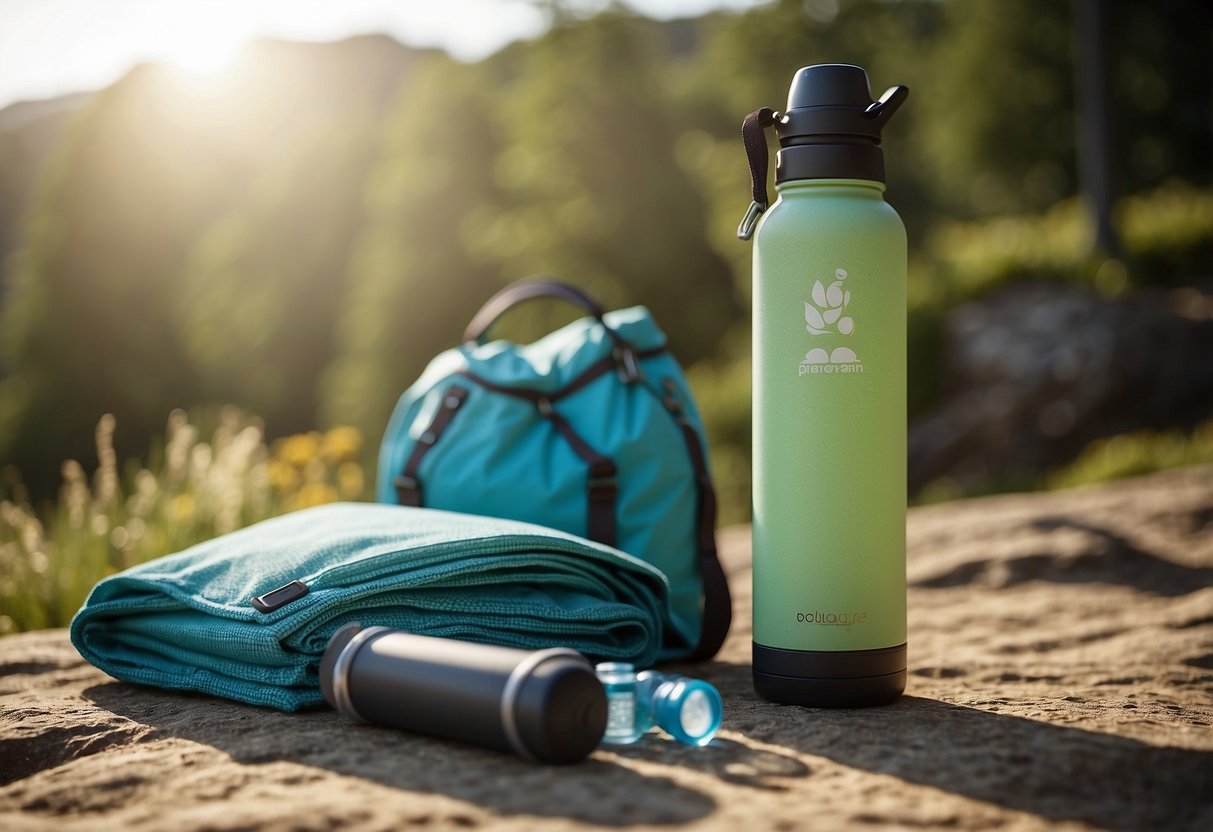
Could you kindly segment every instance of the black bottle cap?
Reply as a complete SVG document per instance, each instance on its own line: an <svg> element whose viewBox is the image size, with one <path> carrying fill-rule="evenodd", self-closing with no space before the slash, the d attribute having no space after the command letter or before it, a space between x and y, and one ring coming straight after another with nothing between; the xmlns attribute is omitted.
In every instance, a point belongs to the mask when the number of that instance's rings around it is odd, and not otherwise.
<svg viewBox="0 0 1213 832"><path fill-rule="evenodd" d="M776 124L781 146L777 164L776 181L818 178L851 178L884 181L883 155L879 147L883 127L908 95L908 87L892 86L877 100L873 100L866 72L858 66L843 64L819 64L799 69L791 82L786 112Z"/></svg>
<svg viewBox="0 0 1213 832"><path fill-rule="evenodd" d="M571 655L555 655L534 667L520 687L515 705L515 721L521 741L535 758L546 763L572 763L583 759L597 747L605 733L607 721L607 701L605 692L591 665L582 658Z"/></svg>
<svg viewBox="0 0 1213 832"><path fill-rule="evenodd" d="M868 79L865 71L858 66L846 64L819 64L801 68L794 77L789 92L787 111L801 108L824 106L865 109L872 103Z"/></svg>

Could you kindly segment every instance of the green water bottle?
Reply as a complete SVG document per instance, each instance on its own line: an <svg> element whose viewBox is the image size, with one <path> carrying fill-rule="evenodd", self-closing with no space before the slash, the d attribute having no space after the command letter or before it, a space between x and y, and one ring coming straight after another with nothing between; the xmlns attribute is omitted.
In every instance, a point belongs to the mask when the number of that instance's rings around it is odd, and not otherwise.
<svg viewBox="0 0 1213 832"><path fill-rule="evenodd" d="M906 679L905 513L906 505L906 234L898 214L884 199L885 173L880 140L883 126L909 94L906 87L894 86L873 102L866 73L858 66L830 64L801 68L793 78L785 114L762 108L746 118L742 129L752 175L754 201L737 233L743 239L753 238L753 677L757 693L772 701L797 705L854 707L889 703L902 694ZM777 201L767 212L765 127L775 126L780 142L776 172Z"/></svg>

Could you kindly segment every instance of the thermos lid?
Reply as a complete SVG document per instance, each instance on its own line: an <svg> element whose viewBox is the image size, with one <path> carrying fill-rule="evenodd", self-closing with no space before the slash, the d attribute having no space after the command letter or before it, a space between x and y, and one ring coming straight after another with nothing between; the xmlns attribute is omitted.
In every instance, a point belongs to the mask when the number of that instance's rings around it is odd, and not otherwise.
<svg viewBox="0 0 1213 832"><path fill-rule="evenodd" d="M787 111L803 108L823 106L866 109L872 102L867 74L861 67L847 64L819 64L801 68L793 78L788 97Z"/></svg>
<svg viewBox="0 0 1213 832"><path fill-rule="evenodd" d="M887 89L879 100L873 100L866 72L860 67L847 64L820 64L804 67L797 71L790 86L786 112L775 123L781 146L776 176L776 182L814 178L852 178L885 181L883 158L879 148L883 127L908 95L908 88L899 85Z"/></svg>
<svg viewBox="0 0 1213 832"><path fill-rule="evenodd" d="M867 76L862 67L846 64L820 64L800 68L793 78L789 91L786 114L763 107L746 116L742 124L742 134L750 169L752 202L738 229L738 238L749 240L761 216L770 205L766 190L768 154L764 129L774 126L779 136L781 148L777 156L776 183L809 179L855 179L885 182L883 154L880 145L882 128L908 96L908 87L892 86L877 100L872 99Z"/></svg>
<svg viewBox="0 0 1213 832"><path fill-rule="evenodd" d="M801 68L794 76L790 87L785 117L775 124L783 144L797 144L795 140L812 137L842 142L873 140L878 143L884 125L908 94L906 86L896 86L889 89L879 101L873 101L866 72L861 67L845 64L821 64Z"/></svg>

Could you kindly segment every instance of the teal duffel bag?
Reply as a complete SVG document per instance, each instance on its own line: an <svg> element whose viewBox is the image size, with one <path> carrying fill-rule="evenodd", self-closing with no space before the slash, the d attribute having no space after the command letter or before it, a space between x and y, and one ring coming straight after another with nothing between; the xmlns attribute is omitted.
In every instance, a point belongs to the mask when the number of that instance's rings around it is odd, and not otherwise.
<svg viewBox="0 0 1213 832"><path fill-rule="evenodd" d="M709 472L702 424L681 367L667 349L666 337L643 306L608 312L580 290L554 280L527 280L510 285L489 300L469 325L460 346L439 354L397 403L381 445L376 495L379 501L519 520L569 532L619 549L659 568L670 584L670 621L660 655L661 659L706 659L716 654L729 630L732 604L715 546L716 501ZM589 314L533 343L522 345L485 338L493 323L516 303L552 297L575 304Z"/></svg>
<svg viewBox="0 0 1213 832"><path fill-rule="evenodd" d="M71 640L85 659L118 679L167 688L196 691L289 711L322 703L318 666L329 637L347 622L395 628L418 634L532 649L567 645L594 660L624 661L646 666L657 660L664 630L671 625L668 582L657 568L614 549L550 529L512 521L430 510L369 504L332 504L271 519L103 579L71 622Z"/></svg>

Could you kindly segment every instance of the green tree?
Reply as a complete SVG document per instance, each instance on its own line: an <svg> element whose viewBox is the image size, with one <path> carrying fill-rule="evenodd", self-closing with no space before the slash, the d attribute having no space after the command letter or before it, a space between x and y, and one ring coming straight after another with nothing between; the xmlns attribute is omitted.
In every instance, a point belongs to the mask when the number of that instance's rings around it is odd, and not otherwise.
<svg viewBox="0 0 1213 832"><path fill-rule="evenodd" d="M431 55L420 61L403 87L387 119L379 156L371 168L365 190L365 223L354 243L346 277L348 287L336 333L336 357L322 377L324 421L353 423L374 437L382 431L392 404L436 352L456 344L465 324L486 296L499 287L495 265L469 256L466 235L475 215L494 206L497 196L492 177L500 142L491 116L495 83L489 83L483 67L458 64L442 55Z"/></svg>
<svg viewBox="0 0 1213 832"><path fill-rule="evenodd" d="M505 80L496 94L495 113L506 143L493 172L504 199L501 211L476 217L468 243L475 255L496 264L503 281L536 272L553 273L585 286L609 306L646 304L667 332L674 351L686 362L719 354L722 336L740 316L728 264L707 244L705 199L676 160L676 144L686 128L675 118L668 83L668 60L659 30L652 22L622 13L605 13L578 24L558 26L538 42L510 50L485 64L489 74Z"/></svg>
<svg viewBox="0 0 1213 832"><path fill-rule="evenodd" d="M335 357L335 325L347 289L346 272L355 239L364 225L363 194L381 140L384 109L409 73L415 54L385 37L366 37L332 44L322 61L305 45L272 42L261 44L249 60L272 68L278 76L249 91L237 130L256 130L262 149L257 166L227 210L200 233L190 249L175 309L190 360L198 369L205 401L234 401L265 418L273 433L303 431L315 426L319 404L317 378Z"/></svg>

